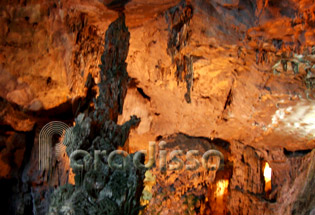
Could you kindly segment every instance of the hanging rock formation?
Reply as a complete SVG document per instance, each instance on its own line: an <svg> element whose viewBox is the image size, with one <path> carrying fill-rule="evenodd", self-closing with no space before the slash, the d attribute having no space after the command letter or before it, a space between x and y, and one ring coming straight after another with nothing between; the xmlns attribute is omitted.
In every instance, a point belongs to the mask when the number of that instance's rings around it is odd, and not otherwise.
<svg viewBox="0 0 315 215"><path fill-rule="evenodd" d="M132 162L132 155L128 156L127 167L124 169L111 169L108 163L108 157L111 152L118 148L118 146L123 147L128 137L130 129L139 124L140 119L134 116L127 122L122 125L117 125L117 115L122 113L122 109L129 81L125 60L128 54L129 40L129 33L125 23L125 14L120 14L118 19L111 24L106 32L105 43L105 50L102 56L101 73L101 80L99 86L99 95L95 103L95 109L87 114L81 113L76 119L76 125L71 129L72 133L71 141L67 146L67 152L69 156L75 154L80 150L85 150L86 154L82 159L83 163L81 168L71 159L71 165L75 174L75 185L66 184L58 188L52 196L49 210L49 214L125 214L138 214L140 209L139 201L142 191L142 186L144 174L143 170L136 169ZM121 164L123 159L115 157L114 161Z"/></svg>
<svg viewBox="0 0 315 215"><path fill-rule="evenodd" d="M314 214L314 142L315 122L315 6L312 0L118 0L43 0L0 1L0 185L2 189L0 199L4 204L1 214L42 214L59 212L63 213L91 207L91 213L96 210L128 210L127 198L135 198L137 206L141 192L142 172L130 172L112 171L102 157L99 166L101 174L94 172L94 151L100 149L110 151L121 148L131 153L148 148L148 141L165 141L167 153L174 149L197 149L202 151L211 148L218 148L224 155L224 168L215 172L202 174L183 172L177 175L167 171L164 175L155 167L145 175L152 175L149 189L145 189L145 204L149 204L143 213L154 214L154 210L164 214L188 213L203 214ZM77 174L75 186L66 184L69 180L70 169L59 162L55 162L54 170L47 181L47 172L38 171L38 159L39 133L44 125L54 120L62 121L73 127L74 138L64 154L68 156L78 149L87 151L86 162L91 168L82 172L74 167ZM272 169L270 190L266 193L263 173L266 161ZM131 184L119 180L119 190L115 191L117 182L113 175L119 179L140 180ZM129 185L136 194L128 197L124 193ZM215 176L211 184L206 178ZM125 197L116 202L116 195ZM221 149L219 143L229 143ZM123 10L127 31L123 24ZM114 203L105 205L105 199ZM61 193L65 194L63 200L59 198ZM85 202L76 209L78 202ZM105 43L105 29L108 29ZM187 181L190 176L196 180ZM177 196L173 201L171 195Z"/></svg>

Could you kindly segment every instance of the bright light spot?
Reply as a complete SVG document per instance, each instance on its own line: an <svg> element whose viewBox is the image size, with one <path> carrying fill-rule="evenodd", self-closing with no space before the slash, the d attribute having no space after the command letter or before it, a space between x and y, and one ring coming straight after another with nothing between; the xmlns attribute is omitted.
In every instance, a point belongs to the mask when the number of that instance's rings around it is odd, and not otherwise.
<svg viewBox="0 0 315 215"><path fill-rule="evenodd" d="M312 101L303 100L296 104L296 105L285 108L278 109L272 117L272 123L267 127L274 127L276 131L280 132L283 134L292 135L293 133L296 137L301 138L313 138L315 133L315 102Z"/></svg>
<svg viewBox="0 0 315 215"><path fill-rule="evenodd" d="M264 173L265 181L270 181L271 179L271 171L272 171L268 163L266 161L264 169Z"/></svg>
<svg viewBox="0 0 315 215"><path fill-rule="evenodd" d="M294 127L298 128L299 126L300 128L300 123L296 122L294 123Z"/></svg>
<svg viewBox="0 0 315 215"><path fill-rule="evenodd" d="M266 193L271 190L271 180L272 170L267 162L266 162L264 167L264 171L265 187L265 191Z"/></svg>
<svg viewBox="0 0 315 215"><path fill-rule="evenodd" d="M228 180L219 180L216 184L217 190L216 188L215 195L217 196L221 196L225 193L227 188L228 188L229 182Z"/></svg>

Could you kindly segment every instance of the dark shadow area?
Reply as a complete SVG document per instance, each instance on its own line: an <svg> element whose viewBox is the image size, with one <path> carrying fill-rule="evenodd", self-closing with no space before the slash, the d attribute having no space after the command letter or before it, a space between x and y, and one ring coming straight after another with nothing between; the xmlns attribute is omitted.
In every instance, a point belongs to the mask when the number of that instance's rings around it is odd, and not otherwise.
<svg viewBox="0 0 315 215"><path fill-rule="evenodd" d="M285 148L284 149L284 153L286 157L295 157L304 156L311 152L312 151L311 149L305 150L290 151Z"/></svg>

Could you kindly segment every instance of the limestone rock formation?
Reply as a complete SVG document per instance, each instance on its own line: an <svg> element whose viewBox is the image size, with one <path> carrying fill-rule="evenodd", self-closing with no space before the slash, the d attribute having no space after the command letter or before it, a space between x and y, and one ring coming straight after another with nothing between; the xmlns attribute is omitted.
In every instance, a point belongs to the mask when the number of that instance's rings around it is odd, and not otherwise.
<svg viewBox="0 0 315 215"><path fill-rule="evenodd" d="M101 178L110 172L106 163L99 168L104 168L103 175L96 174L91 170L76 177L75 185L64 185L69 179L70 169L57 161L58 166L49 181L47 172L39 172L38 167L39 134L44 124L55 120L64 122L71 126L75 134L75 140L67 149L69 155L77 149L87 150L93 159L95 149L113 150L118 147L131 153L147 149L150 141L165 141L168 153L174 149L197 150L219 149L224 155L224 168L217 171L211 184L203 177L195 177L196 182L186 181L188 177L196 176L183 172L185 180L178 181L178 176L168 172L164 176L155 167L145 174L164 184L150 184L150 192L145 191L147 208L142 213L154 214L154 209L162 214L188 213L193 214L314 214L314 142L315 38L315 3L310 0L133 0L127 1L105 0L62 0L42 1L42 0L0 1L0 184L3 189L0 197L5 206L0 212L4 214L46 214L51 204L51 211L71 212L73 208L68 200L73 197L74 203L93 196L89 204L97 199L106 199L110 202L125 189L118 190L110 197L107 184L111 181L116 183L114 176L107 177L105 185ZM264 166L267 161L271 168L271 189L266 192L264 177ZM124 202L109 204L98 204L95 208L107 208L108 212L123 208ZM140 173L128 172L125 177L133 180L140 179ZM122 10L125 15L126 27L115 27L110 23L122 24ZM57 193L52 199L52 192L59 187L59 193L67 193L62 200ZM164 194L177 196L178 201L174 202ZM118 171L113 174L120 178L122 173ZM222 149L219 143L227 143ZM81 194L85 188L89 192ZM98 67L101 63L101 73Z"/></svg>
<svg viewBox="0 0 315 215"><path fill-rule="evenodd" d="M132 164L132 155L128 156L127 167L124 163L124 169L112 169L109 162L110 153L119 147L123 147L128 137L131 127L138 125L141 120L133 115L130 120L122 125L116 125L118 114L121 114L124 100L129 80L125 60L127 56L129 44L129 34L128 29L125 25L125 14L120 14L119 18L110 25L106 33L105 44L105 50L102 56L101 73L101 81L99 85L99 95L95 104L95 110L87 114L81 113L76 119L76 125L71 129L72 133L71 141L67 145L67 151L68 155L71 159L71 165L75 175L75 186L67 184L60 187L52 195L48 214L113 214L138 214L141 208L139 203L142 190L142 186L144 175L144 170L138 169ZM72 159L77 152L82 152L83 149L87 153L82 157L83 164L81 168ZM121 158L115 157L114 160L116 164L122 165L123 162Z"/></svg>

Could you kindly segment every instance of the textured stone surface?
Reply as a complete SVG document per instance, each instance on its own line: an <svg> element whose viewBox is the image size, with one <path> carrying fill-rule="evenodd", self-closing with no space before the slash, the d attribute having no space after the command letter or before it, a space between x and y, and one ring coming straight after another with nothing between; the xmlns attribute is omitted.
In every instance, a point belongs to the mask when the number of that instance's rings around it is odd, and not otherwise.
<svg viewBox="0 0 315 215"><path fill-rule="evenodd" d="M312 172L314 158L314 151L304 153L291 153L287 151L277 150L270 152L254 148L247 146L240 142L235 142L229 143L219 139L212 140L203 138L191 137L182 134L178 134L164 139L167 142L164 148L168 154L166 159L170 159L170 151L179 149L183 150L184 154L189 150L199 150L200 156L195 156L201 163L201 156L206 150L215 149L221 151L224 155L224 165L214 173L214 178L210 177L212 173L200 168L196 171L184 171L182 170L172 171L168 169L163 175L159 169L159 160L157 156L157 167L150 171L155 175L154 184L150 191L151 195L149 204L145 211L145 214L180 214L184 213L209 214L293 214L301 213L302 214L309 214L314 205L312 198L314 191L309 187L313 185L314 175ZM269 162L272 169L272 190L269 194L264 191L263 162ZM224 189L219 185L222 180L230 181L222 194L219 194L218 189ZM179 156L185 163L186 161L185 156ZM167 166L172 162L168 160Z"/></svg>
<svg viewBox="0 0 315 215"><path fill-rule="evenodd" d="M285 127L275 132L270 127L272 117L279 108L294 106L301 102L307 106L313 105L308 99L313 100L312 93L313 62L312 45L312 8L307 1L290 1L286 2L268 1L228 1L224 2L195 0L197 1L172 1L154 2L130 1L125 6L126 20L131 32L130 49L127 60L129 74L149 98L151 129L144 136L170 135L177 131L191 135L222 138L227 140L238 139L246 140L247 144L264 145L274 142L276 138L281 138L276 145L293 149L314 147L313 143L306 144L303 138L296 138L298 146L291 144L291 134L284 134ZM90 72L97 83L101 80L97 68L103 48L102 41L104 30L118 15L110 7L117 7L109 1L83 1L77 2L73 0L46 4L36 1L29 3L3 3L1 20L2 26L1 49L5 50L1 55L1 96L30 110L50 109L84 95L84 84ZM130 142L135 142L139 137L132 132Z"/></svg>
<svg viewBox="0 0 315 215"><path fill-rule="evenodd" d="M192 137L182 134L177 134L161 140L166 142L164 147L159 145L159 150L156 155L156 166L149 172L155 177L154 184L150 192L152 196L148 205L145 210L144 214L187 214L197 212L200 214L214 214L219 213L217 209L222 208L223 204L217 204L215 191L217 182L223 179L229 179L231 176L232 166L229 160L230 154L229 143L220 139L216 139L212 141L209 139ZM202 163L202 157L207 150L220 150L224 157L224 162L216 157L211 162L210 158L208 162L214 169L206 170ZM176 155L176 159L182 160L184 167L177 170L171 170L171 165L178 166L178 161L171 157L172 150L182 150L182 154ZM161 150L165 150L166 154L166 163L164 168L160 163ZM191 150L197 150L198 154L193 155L193 160L187 156L187 152ZM187 170L186 165L196 165L197 160L200 166L194 170Z"/></svg>
<svg viewBox="0 0 315 215"><path fill-rule="evenodd" d="M129 45L129 31L125 24L125 14L120 14L118 19L111 23L106 33L105 42L105 49L101 59L100 71L101 81L99 84L99 95L95 103L95 110L85 113L80 113L76 119L76 125L71 129L72 133L71 141L67 145L67 153L71 160L70 164L75 175L75 186L67 184L58 188L51 197L48 214L118 214L138 214L140 209L140 199L144 175L144 170L138 169L132 163L132 155L128 156L124 169L111 168L108 159L113 151L119 147L124 147L126 141L129 135L130 129L138 125L141 120L133 115L131 119L122 125L117 125L118 114L121 114L128 85L129 80L125 60L127 56ZM82 168L73 162L72 157L78 150L84 151L89 155L90 159L85 154L82 159ZM123 162L121 157L115 156L114 163L122 165Z"/></svg>
<svg viewBox="0 0 315 215"><path fill-rule="evenodd" d="M309 214L314 207L312 188L314 152L310 152L314 147L314 114L315 59L314 2L307 0L270 1L258 0L193 0L181 1L173 0L153 1L134 0L128 1L64 0L47 2L37 0L33 1L1 1L0 6L0 120L2 142L0 155L1 167L1 186L6 187L2 198L19 214L30 213L35 209L40 215L48 210L48 200L54 187L66 183L68 171L55 175L50 184L44 182L44 176L37 171L38 134L44 124L53 120L62 120L71 125L80 112L84 113L83 121L76 125L77 132L87 132L87 136L81 136L72 150L90 146L89 131L97 128L104 130L98 141L112 141L116 148L126 142L124 149L133 152L148 148L148 141L173 137L181 133L197 143L200 137L208 139L221 139L230 143L228 161L232 165L227 194L222 199L215 199L216 183L208 186L204 201L188 195L182 200L191 206L198 205L196 213L200 213L202 206L205 214L209 212L239 214L289 214ZM120 15L117 10L124 11L130 34L129 51L112 49L110 43L104 46L105 29ZM100 75L98 65L102 63L104 71L111 66L103 61L114 62L119 59L117 55L126 57L123 72L113 78L113 82L108 81L106 72ZM100 108L96 117L100 120L110 118L115 121L99 127L92 123L94 118L86 115L95 109L89 105L95 96L93 81L106 91L97 92L98 99L95 106ZM273 189L269 196L265 196L262 172L262 165L267 160L273 171L272 181ZM141 117L138 127L130 132L130 136L123 132L133 125L128 122L132 114ZM127 77L125 71L131 77L128 88L121 88L126 82L117 83L117 76ZM104 50L113 52L102 61L101 56ZM167 212L169 202L162 202L162 206ZM190 145L184 137L177 142ZM126 41L117 44L112 45L126 46ZM221 177L223 173L217 172L217 180ZM117 138L108 138L114 132ZM11 141L14 135L20 141ZM108 96L115 100L103 100Z"/></svg>

